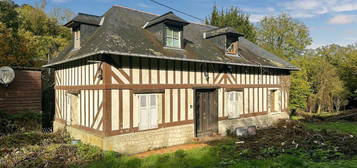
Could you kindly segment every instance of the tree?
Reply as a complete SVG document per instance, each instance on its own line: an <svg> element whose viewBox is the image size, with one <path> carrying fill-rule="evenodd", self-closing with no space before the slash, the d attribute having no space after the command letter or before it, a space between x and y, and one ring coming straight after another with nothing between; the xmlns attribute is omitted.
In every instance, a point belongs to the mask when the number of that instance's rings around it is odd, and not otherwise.
<svg viewBox="0 0 357 168"><path fill-rule="evenodd" d="M357 92L356 94L357 86L357 44L351 45L346 46L348 47L344 47L334 44L330 45L324 46L316 49L316 56L324 58L332 65L336 68L337 73L341 80L343 81L346 88L348 90L347 95L351 103L356 102L357 100Z"/></svg>
<svg viewBox="0 0 357 168"><path fill-rule="evenodd" d="M38 62L43 63L50 56L54 56L66 46L67 46L71 38L71 34L70 29L60 26L55 18L49 17L47 15L42 9L34 8L29 5L18 6L4 1L0 1L0 65L21 66L41 66Z"/></svg>
<svg viewBox="0 0 357 168"><path fill-rule="evenodd" d="M308 74L306 67L307 61L308 60L303 57L299 57L301 58L292 61L293 64L302 68L301 69L300 71L296 71L291 73L291 82L290 91L289 106L290 110L296 110L294 111L305 110L307 107L307 99L311 96L312 92L311 85L308 81Z"/></svg>
<svg viewBox="0 0 357 168"><path fill-rule="evenodd" d="M302 23L293 19L288 15L284 13L280 15L275 17L273 16L269 17L265 17L258 25L257 30L257 41L260 46L277 55L278 56L287 60L291 60L303 54L307 46L311 44L312 40L309 34L308 28Z"/></svg>
<svg viewBox="0 0 357 168"><path fill-rule="evenodd" d="M56 18L59 23L63 25L64 24L71 20L76 14L72 11L70 9L64 8L53 8L49 14L52 17Z"/></svg>
<svg viewBox="0 0 357 168"><path fill-rule="evenodd" d="M16 5L11 1L0 1L0 22L4 23L7 28L10 28L14 30L15 31L17 31L19 19L18 21L18 14L16 10L15 11Z"/></svg>
<svg viewBox="0 0 357 168"><path fill-rule="evenodd" d="M250 23L249 19L249 15L244 13L239 9L235 7L232 7L228 10L224 11L223 8L220 13L215 5L214 6L210 17L206 18L205 23L208 24L219 27L225 27L229 26L234 28L239 32L243 34L244 34L245 38L253 42L257 41L256 40L256 33L254 25Z"/></svg>

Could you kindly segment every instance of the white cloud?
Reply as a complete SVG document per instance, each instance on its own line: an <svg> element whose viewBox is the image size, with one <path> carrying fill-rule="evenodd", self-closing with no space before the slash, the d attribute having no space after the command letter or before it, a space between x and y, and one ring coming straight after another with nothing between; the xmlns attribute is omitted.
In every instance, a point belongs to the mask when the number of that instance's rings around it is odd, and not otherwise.
<svg viewBox="0 0 357 168"><path fill-rule="evenodd" d="M249 18L250 22L251 22L255 23L260 21L266 16L264 15L256 14L252 14L252 16L251 14Z"/></svg>
<svg viewBox="0 0 357 168"><path fill-rule="evenodd" d="M356 2L354 3L345 3L347 4L338 5L332 8L332 10L337 12L352 11L357 10L357 4Z"/></svg>
<svg viewBox="0 0 357 168"><path fill-rule="evenodd" d="M329 19L328 23L333 24L347 24L355 22L357 22L357 15L339 15L335 16L330 19Z"/></svg>
<svg viewBox="0 0 357 168"><path fill-rule="evenodd" d="M289 13L295 13L294 17L311 17L332 12L340 12L353 11L357 10L357 1L355 0L295 0L281 4Z"/></svg>

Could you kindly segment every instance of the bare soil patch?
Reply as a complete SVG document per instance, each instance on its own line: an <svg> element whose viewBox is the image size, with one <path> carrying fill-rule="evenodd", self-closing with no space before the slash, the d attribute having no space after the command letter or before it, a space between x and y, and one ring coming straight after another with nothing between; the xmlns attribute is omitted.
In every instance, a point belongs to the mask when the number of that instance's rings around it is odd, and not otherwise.
<svg viewBox="0 0 357 168"><path fill-rule="evenodd" d="M148 156L160 154L172 153L178 150L189 150L193 149L200 148L208 146L209 145L204 143L200 143L198 144L188 144L173 146L160 149L149 151L141 153L134 155L135 156L141 158L150 157Z"/></svg>

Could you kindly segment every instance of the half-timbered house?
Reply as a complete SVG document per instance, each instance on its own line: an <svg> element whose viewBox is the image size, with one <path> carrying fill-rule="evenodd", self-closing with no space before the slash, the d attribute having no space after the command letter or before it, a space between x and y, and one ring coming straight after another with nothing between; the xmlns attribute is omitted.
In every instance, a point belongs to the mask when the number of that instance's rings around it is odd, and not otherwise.
<svg viewBox="0 0 357 168"><path fill-rule="evenodd" d="M73 40L71 45L62 53L45 67L55 68L55 77L56 109L54 125L55 129L66 128L72 136L88 143L96 145L107 150L113 150L125 153L135 153L161 147L187 143L196 138L215 135L226 135L227 130L231 130L237 127L252 126L265 127L270 125L279 118L287 118L289 79L290 71L299 69L245 39L243 35L229 27L219 28L213 26L188 22L170 12L160 16L119 6L114 6L102 16L95 16L81 13L67 24L73 31Z"/></svg>

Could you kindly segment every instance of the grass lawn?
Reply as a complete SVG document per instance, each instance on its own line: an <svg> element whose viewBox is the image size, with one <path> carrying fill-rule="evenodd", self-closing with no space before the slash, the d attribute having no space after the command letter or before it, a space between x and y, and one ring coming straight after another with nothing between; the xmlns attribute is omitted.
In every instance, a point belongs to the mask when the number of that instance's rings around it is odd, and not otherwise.
<svg viewBox="0 0 357 168"><path fill-rule="evenodd" d="M349 122L341 121L337 121L335 122L327 122L309 123L304 123L304 127L305 126L310 129L319 131L323 129L325 129L328 131L335 131L339 133L344 133L353 134L357 136L357 122Z"/></svg>

